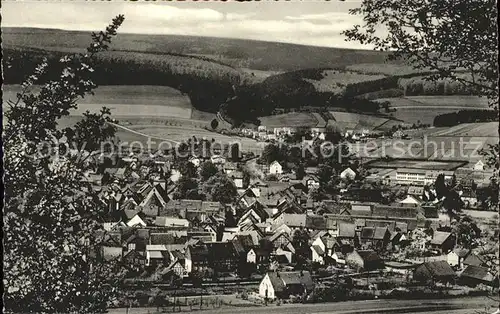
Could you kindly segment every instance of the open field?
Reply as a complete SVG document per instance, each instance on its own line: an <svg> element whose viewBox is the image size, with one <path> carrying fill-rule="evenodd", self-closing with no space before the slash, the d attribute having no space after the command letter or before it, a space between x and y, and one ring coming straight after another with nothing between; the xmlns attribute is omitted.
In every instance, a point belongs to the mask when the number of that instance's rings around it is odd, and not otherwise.
<svg viewBox="0 0 500 314"><path fill-rule="evenodd" d="M182 125L178 126L157 126L137 125L127 126L132 130L157 138L181 142L186 140L193 136L200 139L203 138L211 140L212 139L221 144L241 143L241 151L252 152L259 155L266 144L249 138L225 135L208 131L208 130Z"/></svg>
<svg viewBox="0 0 500 314"><path fill-rule="evenodd" d="M95 90L95 94L86 96L78 101L79 105L77 109L71 111L70 114L79 116L86 111L97 112L104 106L110 108L113 117L139 117L143 116L152 117L166 117L190 119L194 118L197 120L205 119L209 120L210 114L204 115L204 112L197 112L195 117L193 117L193 111L189 97L181 94L178 90L165 86L100 86ZM22 90L19 85L3 85L4 100L11 99L15 99L16 94Z"/></svg>
<svg viewBox="0 0 500 314"><path fill-rule="evenodd" d="M419 71L415 70L412 66L403 64L397 64L386 62L381 63L360 63L347 66L346 67L347 70L358 71L356 72L371 74L395 75L402 75L422 72L424 71Z"/></svg>
<svg viewBox="0 0 500 314"><path fill-rule="evenodd" d="M464 109L488 109L488 103L487 99L475 96L406 96L408 97L392 98L387 98L377 99L378 102L388 101L391 107L397 110L391 115L395 118L400 119L408 123L415 123L419 121L424 124L433 124L435 116L446 113L455 112Z"/></svg>
<svg viewBox="0 0 500 314"><path fill-rule="evenodd" d="M498 137L481 137L477 136L473 137L438 137L429 136L425 138L416 138L407 140L385 139L374 140L367 143L359 143L353 144L360 157L374 159L381 158L385 156L402 159L426 159L436 161L442 161L446 160L455 161L465 161L470 163L474 163L484 158L480 154L480 149L487 149L489 144L493 144L498 143ZM392 160L389 164L393 166Z"/></svg>
<svg viewBox="0 0 500 314"><path fill-rule="evenodd" d="M424 129L416 130L411 130L405 131L409 136L413 138L430 137L449 137L447 138L456 137L474 137L489 138L487 137L498 138L499 136L498 129L500 125L496 122L482 122L478 123L465 123L450 127L433 127Z"/></svg>
<svg viewBox="0 0 500 314"><path fill-rule="evenodd" d="M295 113L290 113L260 117L261 125L268 127L282 127L286 126L297 127L301 126L306 127L312 127L316 126L318 122L316 118L312 114L308 113L297 112Z"/></svg>
<svg viewBox="0 0 500 314"><path fill-rule="evenodd" d="M375 130L383 130L392 127L391 120L387 118L363 114L345 112L341 112L331 111L330 113L336 121L335 123L342 129L349 129L358 130L362 129ZM400 122L394 121L398 123Z"/></svg>

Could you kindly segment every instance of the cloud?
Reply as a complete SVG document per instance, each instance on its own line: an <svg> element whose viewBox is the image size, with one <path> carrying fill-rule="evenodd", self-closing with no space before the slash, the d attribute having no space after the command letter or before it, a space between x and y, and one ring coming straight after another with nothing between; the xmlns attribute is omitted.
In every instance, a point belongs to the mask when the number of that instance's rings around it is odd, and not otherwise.
<svg viewBox="0 0 500 314"><path fill-rule="evenodd" d="M226 16L226 20L230 21L237 20L243 20L248 19L256 15L256 13L227 13Z"/></svg>

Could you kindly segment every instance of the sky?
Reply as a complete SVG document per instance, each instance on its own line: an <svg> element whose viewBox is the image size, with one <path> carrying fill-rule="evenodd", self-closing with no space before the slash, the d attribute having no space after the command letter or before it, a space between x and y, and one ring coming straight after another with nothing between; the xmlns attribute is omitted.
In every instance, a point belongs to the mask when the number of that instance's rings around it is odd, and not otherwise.
<svg viewBox="0 0 500 314"><path fill-rule="evenodd" d="M117 14L125 14L125 21L119 32L125 33L164 34L208 36L262 40L331 47L358 48L369 48L354 42L346 42L340 32L362 22L361 18L348 13L349 9L357 7L361 0L337 1L307 0L288 2L265 1L255 2L223 2L211 1L203 2L185 1L181 2L161 1L154 2L100 1L93 2L71 1L44 1L2 0L2 27L28 27L94 31L103 29Z"/></svg>

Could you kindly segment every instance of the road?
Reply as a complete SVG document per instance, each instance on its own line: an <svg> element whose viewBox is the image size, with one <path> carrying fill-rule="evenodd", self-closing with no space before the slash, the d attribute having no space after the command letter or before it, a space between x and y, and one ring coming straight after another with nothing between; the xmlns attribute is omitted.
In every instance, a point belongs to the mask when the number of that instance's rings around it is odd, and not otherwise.
<svg viewBox="0 0 500 314"><path fill-rule="evenodd" d="M238 313L243 314L267 314L271 312L274 314L335 314L380 313L404 313L409 314L413 313L442 314L472 314L476 313L485 314L489 314L495 312L498 303L486 297L465 297L461 298L440 300L379 300L351 301L332 303L306 304L285 304L280 306L272 305L268 306L244 307L231 307L216 309L209 309L201 311L191 311L203 314L234 314ZM156 313L156 308L136 308L127 310L125 309L110 309L108 313L113 314L151 314ZM187 309L181 313L191 313Z"/></svg>

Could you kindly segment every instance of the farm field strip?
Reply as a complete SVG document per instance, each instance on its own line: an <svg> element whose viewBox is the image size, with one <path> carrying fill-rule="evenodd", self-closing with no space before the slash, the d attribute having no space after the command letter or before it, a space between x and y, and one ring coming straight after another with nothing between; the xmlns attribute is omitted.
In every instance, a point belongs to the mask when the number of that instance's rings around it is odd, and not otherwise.
<svg viewBox="0 0 500 314"><path fill-rule="evenodd" d="M316 126L318 122L316 118L312 115L308 113L285 113L287 114L271 115L272 116L258 117L261 121L261 125L269 127L281 127L292 126L297 127L301 126L308 127L312 127Z"/></svg>

